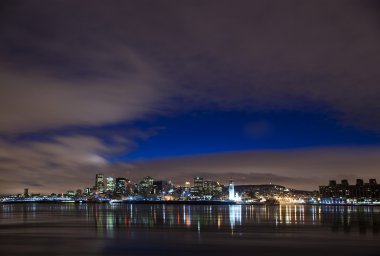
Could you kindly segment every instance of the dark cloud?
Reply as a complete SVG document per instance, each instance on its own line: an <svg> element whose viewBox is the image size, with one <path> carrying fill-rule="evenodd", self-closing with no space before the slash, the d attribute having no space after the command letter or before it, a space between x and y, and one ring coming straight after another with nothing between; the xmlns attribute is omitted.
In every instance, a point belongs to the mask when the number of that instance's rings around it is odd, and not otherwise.
<svg viewBox="0 0 380 256"><path fill-rule="evenodd" d="M2 35L0 46L2 95L1 99L2 121L0 127L2 132L35 130L68 125L96 125L143 118L150 114L162 114L175 111L198 108L242 109L256 111L275 109L307 109L317 106L329 107L331 115L357 126L378 130L380 126L379 84L380 77L377 71L380 61L379 15L372 1L271 1L267 2L239 1L233 5L228 1L209 1L200 3L196 1L120 2L83 1L79 2L55 1L53 5L43 1L28 2L9 2L3 6L0 30Z"/></svg>
<svg viewBox="0 0 380 256"><path fill-rule="evenodd" d="M79 187L100 170L113 174L138 178L146 174L181 181L197 174L218 173L224 177L236 172L237 180L252 182L270 180L288 185L297 178L306 183L294 185L301 188L313 186L336 175L349 176L359 172L366 178L379 170L379 152L377 148L304 150L284 152L250 152L129 164L108 162L107 157L127 151L136 146L133 138L141 136L134 134L112 138L115 143L107 144L98 133L81 133L59 134L59 130L74 127L92 129L124 122L146 119L152 116L173 114L202 109L257 111L286 110L308 111L321 107L326 114L350 125L380 132L380 74L378 70L380 63L379 4L373 1L236 1L195 1L53 1L4 1L0 11L0 132L6 139L0 141L0 171L9 178L9 184L24 184L34 179L45 185L43 190L55 191L69 184ZM36 131L53 131L46 141L26 140L18 143L9 141L9 133L15 136ZM249 126L245 131L255 136L265 134L271 129L262 123ZM7 184L1 188L11 188Z"/></svg>

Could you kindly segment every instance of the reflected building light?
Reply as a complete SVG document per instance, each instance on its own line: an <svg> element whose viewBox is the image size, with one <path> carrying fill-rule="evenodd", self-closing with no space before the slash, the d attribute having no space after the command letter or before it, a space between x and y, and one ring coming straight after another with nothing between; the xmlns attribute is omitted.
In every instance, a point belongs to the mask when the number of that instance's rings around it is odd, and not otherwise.
<svg viewBox="0 0 380 256"><path fill-rule="evenodd" d="M291 222L292 216L291 212L290 205L287 205L286 208L286 224L290 224Z"/></svg>
<svg viewBox="0 0 380 256"><path fill-rule="evenodd" d="M114 227L114 222L113 215L109 213L107 213L106 222L106 226L107 230L112 232Z"/></svg>
<svg viewBox="0 0 380 256"><path fill-rule="evenodd" d="M217 219L217 223L218 229L220 229L222 218L220 212L218 211Z"/></svg>
<svg viewBox="0 0 380 256"><path fill-rule="evenodd" d="M230 205L229 208L229 213L230 223L232 234L236 225L240 225L241 223L241 205Z"/></svg>
<svg viewBox="0 0 380 256"><path fill-rule="evenodd" d="M316 221L316 206L312 206L311 210L312 212L312 224L314 225Z"/></svg>
<svg viewBox="0 0 380 256"><path fill-rule="evenodd" d="M186 207L187 206L183 205L183 210L182 208L183 214L183 222L186 223Z"/></svg>
<svg viewBox="0 0 380 256"><path fill-rule="evenodd" d="M163 217L163 221L165 225L166 223L166 213L165 204L163 204L162 211Z"/></svg>

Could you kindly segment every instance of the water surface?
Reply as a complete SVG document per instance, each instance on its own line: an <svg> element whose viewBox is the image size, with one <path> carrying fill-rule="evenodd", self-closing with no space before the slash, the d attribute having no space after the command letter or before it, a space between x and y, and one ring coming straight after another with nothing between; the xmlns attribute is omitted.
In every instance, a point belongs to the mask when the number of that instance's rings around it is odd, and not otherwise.
<svg viewBox="0 0 380 256"><path fill-rule="evenodd" d="M267 206L215 205L211 206L199 205L192 205L90 204L0 204L0 255L179 255L318 255L380 255L380 207L350 206L311 206L295 205Z"/></svg>

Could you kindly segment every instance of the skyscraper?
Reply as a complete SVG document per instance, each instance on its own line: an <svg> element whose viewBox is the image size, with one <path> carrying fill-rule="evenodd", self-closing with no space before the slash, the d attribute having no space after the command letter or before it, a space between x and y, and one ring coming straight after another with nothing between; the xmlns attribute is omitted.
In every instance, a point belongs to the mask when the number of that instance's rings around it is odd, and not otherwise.
<svg viewBox="0 0 380 256"><path fill-rule="evenodd" d="M116 178L115 191L116 193L121 194L125 194L126 192L127 186L127 182L128 182L126 178L118 177L120 178Z"/></svg>
<svg viewBox="0 0 380 256"><path fill-rule="evenodd" d="M103 193L104 191L104 174L98 173L100 174L96 174L95 187L96 191L100 193Z"/></svg>
<svg viewBox="0 0 380 256"><path fill-rule="evenodd" d="M107 177L106 180L107 181L106 184L106 192L113 192L115 188L115 186L114 179L111 177Z"/></svg>
<svg viewBox="0 0 380 256"><path fill-rule="evenodd" d="M204 184L204 179L202 177L198 177L198 176L194 178L194 189L198 191L199 192L203 192Z"/></svg>

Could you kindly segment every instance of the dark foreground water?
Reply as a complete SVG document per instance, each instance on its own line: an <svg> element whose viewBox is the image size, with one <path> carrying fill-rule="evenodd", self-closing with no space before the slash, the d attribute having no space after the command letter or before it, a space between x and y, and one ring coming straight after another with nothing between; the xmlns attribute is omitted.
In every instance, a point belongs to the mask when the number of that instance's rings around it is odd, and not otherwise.
<svg viewBox="0 0 380 256"><path fill-rule="evenodd" d="M98 204L8 204L0 206L0 255L155 255L228 255L232 256L253 255L380 255L380 207L304 206L213 206L181 205L138 205L124 204L120 205Z"/></svg>

